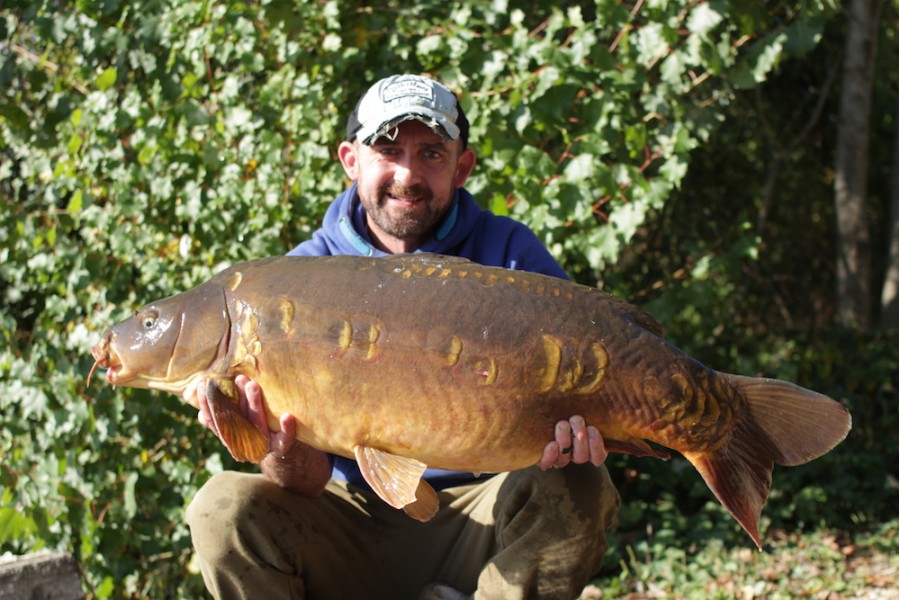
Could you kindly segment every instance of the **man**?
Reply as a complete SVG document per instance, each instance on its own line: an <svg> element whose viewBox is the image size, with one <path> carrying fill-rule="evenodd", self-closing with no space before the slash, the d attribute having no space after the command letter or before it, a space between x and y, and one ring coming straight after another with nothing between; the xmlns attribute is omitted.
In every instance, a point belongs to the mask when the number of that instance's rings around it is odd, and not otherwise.
<svg viewBox="0 0 899 600"><path fill-rule="evenodd" d="M260 463L262 475L223 472L211 478L190 504L188 518L205 584L216 598L470 598L569 598L577 596L599 567L606 548L605 533L616 518L619 499L603 464L606 454L599 431L577 415L555 425L537 467L490 477L429 469L424 476L439 493L442 508L434 518L423 524L388 506L367 487L354 460L329 455L294 440L297 424L291 414L281 417L281 433L269 432L262 412L264 390L242 376L237 380L246 416L270 435L272 452ZM482 211L463 187L477 160L467 143L468 122L453 92L428 78L404 75L381 79L362 96L347 124L347 140L339 145L339 158L353 185L329 207L322 228L288 254L381 256L401 252L432 252L462 256L482 264L535 271L564 278L564 273L531 231L518 222ZM201 421L217 433L200 386L197 390Z"/></svg>

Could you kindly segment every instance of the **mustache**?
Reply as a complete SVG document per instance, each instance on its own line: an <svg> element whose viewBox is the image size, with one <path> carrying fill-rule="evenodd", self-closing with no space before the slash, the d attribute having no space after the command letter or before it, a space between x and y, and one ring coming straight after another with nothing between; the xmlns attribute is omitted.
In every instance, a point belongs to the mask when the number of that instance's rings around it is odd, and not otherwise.
<svg viewBox="0 0 899 600"><path fill-rule="evenodd" d="M396 182L392 182L380 187L379 191L381 196L387 195L403 197L409 197L422 200L430 198L431 194L430 189L424 185L418 185L408 186L400 184Z"/></svg>

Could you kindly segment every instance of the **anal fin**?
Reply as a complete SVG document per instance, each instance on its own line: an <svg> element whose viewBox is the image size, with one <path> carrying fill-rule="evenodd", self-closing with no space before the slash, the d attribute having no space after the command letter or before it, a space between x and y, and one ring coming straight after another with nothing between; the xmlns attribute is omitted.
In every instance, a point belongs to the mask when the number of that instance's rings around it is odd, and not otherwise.
<svg viewBox="0 0 899 600"><path fill-rule="evenodd" d="M607 451L625 454L629 454L640 457L651 457L666 460L670 458L670 454L664 450L651 446L643 440L638 438L629 438L625 440L604 439L604 444Z"/></svg>
<svg viewBox="0 0 899 600"><path fill-rule="evenodd" d="M240 401L237 389L232 379L220 377L208 379L206 393L208 404L213 420L223 442L235 460L246 462L259 463L269 452L270 446L268 437L251 423L240 411Z"/></svg>

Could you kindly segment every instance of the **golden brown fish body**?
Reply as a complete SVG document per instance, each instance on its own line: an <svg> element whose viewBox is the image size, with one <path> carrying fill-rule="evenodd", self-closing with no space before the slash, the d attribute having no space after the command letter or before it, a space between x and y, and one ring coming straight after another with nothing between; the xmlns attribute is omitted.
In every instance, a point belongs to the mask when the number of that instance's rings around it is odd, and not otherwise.
<svg viewBox="0 0 899 600"><path fill-rule="evenodd" d="M232 379L242 373L261 384L272 430L286 411L299 420L298 439L330 453L356 458L366 479L385 500L424 520L436 511L436 496L419 478L425 467L495 473L535 465L558 420L580 415L600 429L609 450L661 457L668 455L645 440L679 451L696 466L711 488L757 542L757 520L769 490L773 463L796 465L825 453L845 437L851 424L847 411L833 400L785 382L728 375L708 369L661 338L658 324L639 309L599 290L542 275L482 266L460 259L431 255L405 255L378 259L351 257L271 257L234 266L197 288L144 307L135 316L110 329L92 352L111 383L183 393L186 386L201 377L209 379L212 411L227 446L237 459L259 461L268 450L267 439L239 415Z"/></svg>

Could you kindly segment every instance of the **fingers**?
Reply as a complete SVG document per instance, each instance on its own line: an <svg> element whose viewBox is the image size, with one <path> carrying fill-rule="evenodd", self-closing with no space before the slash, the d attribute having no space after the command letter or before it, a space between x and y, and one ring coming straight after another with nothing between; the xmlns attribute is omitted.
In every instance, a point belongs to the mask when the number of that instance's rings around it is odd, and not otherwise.
<svg viewBox="0 0 899 600"><path fill-rule="evenodd" d="M289 413L284 413L280 419L281 430L280 434L291 440L295 440L297 425L297 421L295 417Z"/></svg>
<svg viewBox="0 0 899 600"><path fill-rule="evenodd" d="M571 460L576 464L582 464L590 460L590 449L588 445L588 437L586 424L582 416L573 416L569 421L571 429L572 445Z"/></svg>
<svg viewBox="0 0 899 600"><path fill-rule="evenodd" d="M571 463L582 464L589 462L597 466L602 465L606 458L607 454L602 437L598 429L593 426L587 426L583 417L576 415L567 420L561 420L556 424L554 432L554 440L548 443L544 448L543 454L538 464L541 469L556 468L562 468Z"/></svg>
<svg viewBox="0 0 899 600"><path fill-rule="evenodd" d="M566 420L562 420L557 423L555 427L555 440L559 446L561 454L567 464L568 460L573 449L572 431L572 427L570 422Z"/></svg>
<svg viewBox="0 0 899 600"><path fill-rule="evenodd" d="M280 421L281 431L272 434L270 446L271 452L282 458L289 454L297 445L296 434L297 425L295 417L286 412L281 416Z"/></svg>
<svg viewBox="0 0 899 600"><path fill-rule="evenodd" d="M194 385L188 384L185 388L182 395L185 402L198 409L197 386L195 383Z"/></svg>
<svg viewBox="0 0 899 600"><path fill-rule="evenodd" d="M235 384L238 389L241 401L241 407L248 420L263 433L268 433L269 429L267 421L267 417L264 406L262 390L259 384L244 375L238 375L235 379Z"/></svg>
<svg viewBox="0 0 899 600"><path fill-rule="evenodd" d="M559 445L556 441L551 441L545 446L542 457L538 463L538 467L543 470L555 467L561 456L561 451Z"/></svg>
<svg viewBox="0 0 899 600"><path fill-rule="evenodd" d="M545 470L551 468L562 468L571 462L573 448L572 427L568 420L562 420L557 423L554 430L554 440L549 442L544 448L543 454L538 464L539 468Z"/></svg>
<svg viewBox="0 0 899 600"><path fill-rule="evenodd" d="M200 380L194 388L194 392L199 410L198 417L201 424L208 428L220 437L219 433L212 415L208 402L205 388L206 380Z"/></svg>
<svg viewBox="0 0 899 600"><path fill-rule="evenodd" d="M590 426L588 429L588 441L590 462L596 466L600 466L604 463L608 456L608 453L605 447L603 439L599 431L596 427Z"/></svg>

